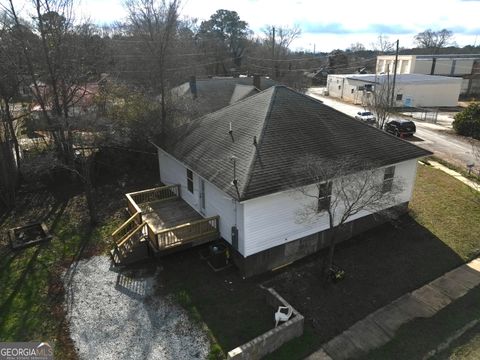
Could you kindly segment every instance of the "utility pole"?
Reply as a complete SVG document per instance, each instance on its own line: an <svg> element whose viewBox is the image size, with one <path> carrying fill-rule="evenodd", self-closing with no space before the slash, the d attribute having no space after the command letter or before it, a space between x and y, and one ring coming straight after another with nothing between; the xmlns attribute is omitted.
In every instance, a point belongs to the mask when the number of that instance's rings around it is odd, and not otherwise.
<svg viewBox="0 0 480 360"><path fill-rule="evenodd" d="M396 45L396 51L394 67L393 81L392 88L391 102L391 106L392 108L394 103L395 89L396 77L398 60L399 46L399 41L397 38Z"/></svg>
<svg viewBox="0 0 480 360"><path fill-rule="evenodd" d="M275 70L275 28L273 25L272 30L272 79L274 78Z"/></svg>

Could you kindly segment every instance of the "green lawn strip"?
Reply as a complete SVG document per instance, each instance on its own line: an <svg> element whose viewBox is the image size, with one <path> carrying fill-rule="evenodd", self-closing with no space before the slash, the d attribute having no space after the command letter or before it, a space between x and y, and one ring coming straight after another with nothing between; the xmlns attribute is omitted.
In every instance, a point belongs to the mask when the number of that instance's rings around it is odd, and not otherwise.
<svg viewBox="0 0 480 360"><path fill-rule="evenodd" d="M461 328L474 319L480 319L480 287L476 287L464 296L446 307L430 318L418 318L400 327L392 340L383 346L368 353L364 358L369 360L400 359L421 359L430 351L435 349L452 335L456 331Z"/></svg>
<svg viewBox="0 0 480 360"><path fill-rule="evenodd" d="M480 355L480 324L477 324L476 326L466 332L459 338L453 341L447 349L441 352L435 356L435 359L442 360L448 360L446 359L455 360L475 360L479 359Z"/></svg>
<svg viewBox="0 0 480 360"><path fill-rule="evenodd" d="M472 200L472 193L470 188L444 172L424 165L419 165L416 183L412 200L410 204L411 215L418 223L425 227L454 251L465 261L470 260L480 254L480 242L478 238L480 231L480 207L478 203Z"/></svg>
<svg viewBox="0 0 480 360"><path fill-rule="evenodd" d="M317 350L321 347L322 343L319 338L314 332L312 328L307 324L305 324L303 336L293 339L285 344L273 353L265 357L265 360L283 360L302 359L308 356L312 352Z"/></svg>
<svg viewBox="0 0 480 360"><path fill-rule="evenodd" d="M0 325L0 341L52 341L55 345L55 351L59 358L68 358L75 355L62 353L66 345L60 343L66 340L63 325L63 293L61 287L61 274L72 262L92 251L96 252L105 248L104 240L115 224L108 224L92 229L88 226L79 224L77 219L73 219L67 214L63 214L61 218L57 223L53 232L53 237L50 241L37 246L10 252L0 258Z"/></svg>

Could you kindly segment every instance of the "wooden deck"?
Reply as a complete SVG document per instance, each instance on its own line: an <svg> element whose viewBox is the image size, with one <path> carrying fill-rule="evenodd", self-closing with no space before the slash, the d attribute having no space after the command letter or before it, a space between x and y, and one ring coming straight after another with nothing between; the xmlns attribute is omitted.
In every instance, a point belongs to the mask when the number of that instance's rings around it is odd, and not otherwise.
<svg viewBox="0 0 480 360"><path fill-rule="evenodd" d="M184 224L193 222L204 218L183 200L180 198L175 198L173 199L139 205L142 210L142 219L150 226L154 233L158 233L166 229L175 227Z"/></svg>
<svg viewBox="0 0 480 360"><path fill-rule="evenodd" d="M169 185L126 194L129 212L132 216L114 235L118 236L117 243L127 243L124 239L131 240L133 232L141 232L148 237L149 242L154 251L161 252L187 246L195 246L219 238L219 215L205 218L185 202L180 196L180 185Z"/></svg>

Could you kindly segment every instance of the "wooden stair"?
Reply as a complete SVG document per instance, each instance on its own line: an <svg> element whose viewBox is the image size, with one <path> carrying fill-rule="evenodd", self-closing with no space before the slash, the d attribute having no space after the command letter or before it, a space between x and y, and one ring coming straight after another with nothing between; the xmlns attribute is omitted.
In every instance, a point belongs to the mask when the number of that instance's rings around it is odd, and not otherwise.
<svg viewBox="0 0 480 360"><path fill-rule="evenodd" d="M146 223L141 221L141 217L140 213L136 213L118 228L112 235L113 248L110 253L114 265L124 265L132 262L136 256L134 256L141 243L145 241L146 237Z"/></svg>

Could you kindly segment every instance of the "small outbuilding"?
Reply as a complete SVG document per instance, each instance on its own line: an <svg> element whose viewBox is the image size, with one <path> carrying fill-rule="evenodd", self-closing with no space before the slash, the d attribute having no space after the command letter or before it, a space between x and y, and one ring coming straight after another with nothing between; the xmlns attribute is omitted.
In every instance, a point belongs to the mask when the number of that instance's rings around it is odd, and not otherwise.
<svg viewBox="0 0 480 360"><path fill-rule="evenodd" d="M457 105L463 79L451 77L416 74L397 74L395 80L394 103L395 107L455 107ZM363 104L372 94L376 88L387 86L392 87L393 81L393 75L385 74L340 74L338 75L328 75L327 82L327 91L330 96L340 98L358 104Z"/></svg>

